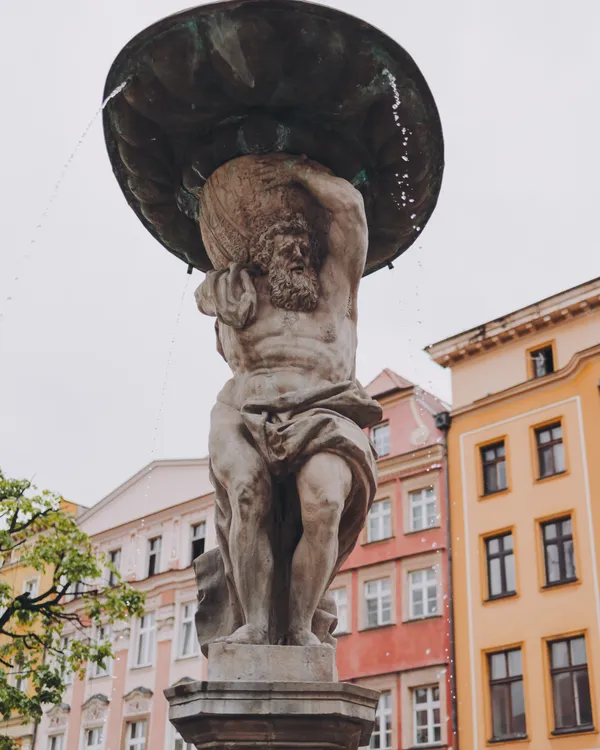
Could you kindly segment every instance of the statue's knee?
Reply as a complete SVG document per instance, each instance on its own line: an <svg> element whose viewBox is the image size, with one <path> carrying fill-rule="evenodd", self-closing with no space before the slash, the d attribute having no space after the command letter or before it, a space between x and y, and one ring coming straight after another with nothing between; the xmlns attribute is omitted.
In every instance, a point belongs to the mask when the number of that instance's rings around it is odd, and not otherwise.
<svg viewBox="0 0 600 750"><path fill-rule="evenodd" d="M333 536L337 536L338 532L341 515L343 508L343 502L341 498L325 494L321 494L305 504L302 510L303 527L305 533L323 538Z"/></svg>

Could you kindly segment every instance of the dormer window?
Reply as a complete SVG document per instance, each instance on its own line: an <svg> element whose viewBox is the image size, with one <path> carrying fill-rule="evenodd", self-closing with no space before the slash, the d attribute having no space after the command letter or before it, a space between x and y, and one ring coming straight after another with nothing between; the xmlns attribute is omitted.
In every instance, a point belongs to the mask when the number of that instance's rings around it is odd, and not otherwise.
<svg viewBox="0 0 600 750"><path fill-rule="evenodd" d="M380 458L390 453L390 426L388 422L373 427L371 431L371 437L378 456Z"/></svg>
<svg viewBox="0 0 600 750"><path fill-rule="evenodd" d="M533 379L543 377L555 371L553 349L551 343L542 347L530 351L529 355L531 359L531 371Z"/></svg>

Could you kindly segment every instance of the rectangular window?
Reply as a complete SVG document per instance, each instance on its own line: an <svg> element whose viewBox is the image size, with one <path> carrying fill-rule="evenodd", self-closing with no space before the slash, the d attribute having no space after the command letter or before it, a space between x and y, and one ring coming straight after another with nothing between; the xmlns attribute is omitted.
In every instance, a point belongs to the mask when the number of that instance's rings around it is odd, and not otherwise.
<svg viewBox="0 0 600 750"><path fill-rule="evenodd" d="M369 747L373 750L389 750L392 746L392 695L390 691L385 691L381 693L376 712L375 721L372 733Z"/></svg>
<svg viewBox="0 0 600 750"><path fill-rule="evenodd" d="M63 750L64 742L64 734L60 734L54 735L49 736L48 741L48 750Z"/></svg>
<svg viewBox="0 0 600 750"><path fill-rule="evenodd" d="M374 502L369 511L367 521L367 542L374 542L392 537L391 511L391 503L389 499Z"/></svg>
<svg viewBox="0 0 600 750"><path fill-rule="evenodd" d="M27 579L24 583L23 589L23 593L28 593L31 599L36 598L39 592L39 578L35 577L36 578Z"/></svg>
<svg viewBox="0 0 600 750"><path fill-rule="evenodd" d="M570 515L541 524L544 549L545 573L547 586L563 584L576 580L576 574L572 528L572 520Z"/></svg>
<svg viewBox="0 0 600 750"><path fill-rule="evenodd" d="M537 447L539 470L539 478L544 478L565 472L566 467L561 422L544 427L535 430Z"/></svg>
<svg viewBox="0 0 600 750"><path fill-rule="evenodd" d="M205 549L206 527L205 521L191 526L191 563L200 555L204 553Z"/></svg>
<svg viewBox="0 0 600 750"><path fill-rule="evenodd" d="M485 446L480 449L481 455L483 478L483 487L484 495L492 494L507 489L506 457L505 452L505 445L504 441L500 441L492 445Z"/></svg>
<svg viewBox="0 0 600 750"><path fill-rule="evenodd" d="M377 455L380 458L390 453L390 427L389 423L385 423L373 427L371 431L371 437L374 444Z"/></svg>
<svg viewBox="0 0 600 750"><path fill-rule="evenodd" d="M417 619L438 614L438 594L437 577L435 568L428 568L409 572L408 576L409 588L409 615L410 619Z"/></svg>
<svg viewBox="0 0 600 750"><path fill-rule="evenodd" d="M415 746L436 744L441 742L440 690L438 685L423 687L413 690L413 714L414 742Z"/></svg>
<svg viewBox="0 0 600 750"><path fill-rule="evenodd" d="M331 593L335 601L337 614L338 623L336 628L334 634L346 633L350 632L348 612L348 592L346 587L331 590Z"/></svg>
<svg viewBox="0 0 600 750"><path fill-rule="evenodd" d="M110 660L106 659L103 666L96 663L91 664L90 676L93 678L108 676L110 669ZM110 641L110 630L108 626L101 626L96 629L95 633L96 641L99 645L104 643Z"/></svg>
<svg viewBox="0 0 600 750"><path fill-rule="evenodd" d="M148 540L148 570L147 575L150 577L159 573L160 571L160 561L162 541L162 537L159 536Z"/></svg>
<svg viewBox="0 0 600 750"><path fill-rule="evenodd" d="M139 619L135 657L135 666L149 666L153 663L154 655L156 630L155 619L155 613L151 612L144 615Z"/></svg>
<svg viewBox="0 0 600 750"><path fill-rule="evenodd" d="M554 362L552 345L548 345L543 347L530 351L533 378L538 378L554 372Z"/></svg>
<svg viewBox="0 0 600 750"><path fill-rule="evenodd" d="M121 553L121 548L109 551L109 560L113 569L115 570L109 569L108 581L108 585L112 587L118 584L118 574L120 573Z"/></svg>
<svg viewBox="0 0 600 750"><path fill-rule="evenodd" d="M127 724L126 739L126 750L145 750L146 746L147 724L146 720L141 720L139 721L131 722Z"/></svg>
<svg viewBox="0 0 600 750"><path fill-rule="evenodd" d="M526 737L526 725L521 648L488 654L489 681L492 715L492 739L499 740Z"/></svg>
<svg viewBox="0 0 600 750"><path fill-rule="evenodd" d="M409 492L410 522L410 531L418 531L438 526L437 502L433 487L428 487L418 490Z"/></svg>
<svg viewBox="0 0 600 750"><path fill-rule="evenodd" d="M60 651L64 654L68 656L71 652L70 643L70 638L67 636L62 636L60 640ZM73 674L70 668L66 667L63 679L65 685L71 685L73 678Z"/></svg>
<svg viewBox="0 0 600 750"><path fill-rule="evenodd" d="M516 580L513 535L511 532L491 537L485 539L487 570L488 592L488 599L505 597L516 593Z"/></svg>
<svg viewBox="0 0 600 750"><path fill-rule="evenodd" d="M391 623L392 621L391 578L385 578L366 582L365 586L366 622L366 627L374 627Z"/></svg>
<svg viewBox="0 0 600 750"><path fill-rule="evenodd" d="M85 730L85 750L101 750L102 746L103 734L103 727L101 726L90 728Z"/></svg>
<svg viewBox="0 0 600 750"><path fill-rule="evenodd" d="M550 665L552 684L555 722L555 731L559 733L586 728L592 729L593 720L585 640L583 636L559 640L549 643Z"/></svg>
<svg viewBox="0 0 600 750"><path fill-rule="evenodd" d="M179 657L186 657L198 654L199 648L199 644L195 627L195 615L196 609L193 602L182 604L181 611L180 640Z"/></svg>
<svg viewBox="0 0 600 750"><path fill-rule="evenodd" d="M175 732L174 739L173 750L195 750L194 744L185 742L179 733Z"/></svg>

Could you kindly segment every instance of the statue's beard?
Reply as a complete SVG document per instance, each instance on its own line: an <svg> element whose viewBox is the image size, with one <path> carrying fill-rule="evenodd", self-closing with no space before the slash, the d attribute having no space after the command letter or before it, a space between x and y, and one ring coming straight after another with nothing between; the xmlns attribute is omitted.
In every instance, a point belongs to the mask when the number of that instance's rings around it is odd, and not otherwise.
<svg viewBox="0 0 600 750"><path fill-rule="evenodd" d="M303 272L290 271L287 267L278 263L274 258L269 267L268 276L270 291L270 300L274 307L286 310L308 312L313 311L317 306L320 289L318 277L313 268L308 268Z"/></svg>

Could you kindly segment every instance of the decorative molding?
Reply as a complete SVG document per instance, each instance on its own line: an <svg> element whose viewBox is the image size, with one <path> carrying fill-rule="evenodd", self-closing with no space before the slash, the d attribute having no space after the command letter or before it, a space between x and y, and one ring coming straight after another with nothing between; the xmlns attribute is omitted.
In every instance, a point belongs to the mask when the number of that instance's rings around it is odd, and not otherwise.
<svg viewBox="0 0 600 750"><path fill-rule="evenodd" d="M94 694L82 704L82 725L87 726L103 723L105 721L110 701L108 697L102 694Z"/></svg>
<svg viewBox="0 0 600 750"><path fill-rule="evenodd" d="M62 703L55 706L48 711L46 715L48 718L48 730L50 731L58 729L62 729L67 726L69 711L70 713L70 704Z"/></svg>
<svg viewBox="0 0 600 750"><path fill-rule="evenodd" d="M151 700L153 696L153 691L148 688L140 686L132 690L123 697L124 707L124 714L129 716L131 715L149 713L151 706Z"/></svg>

